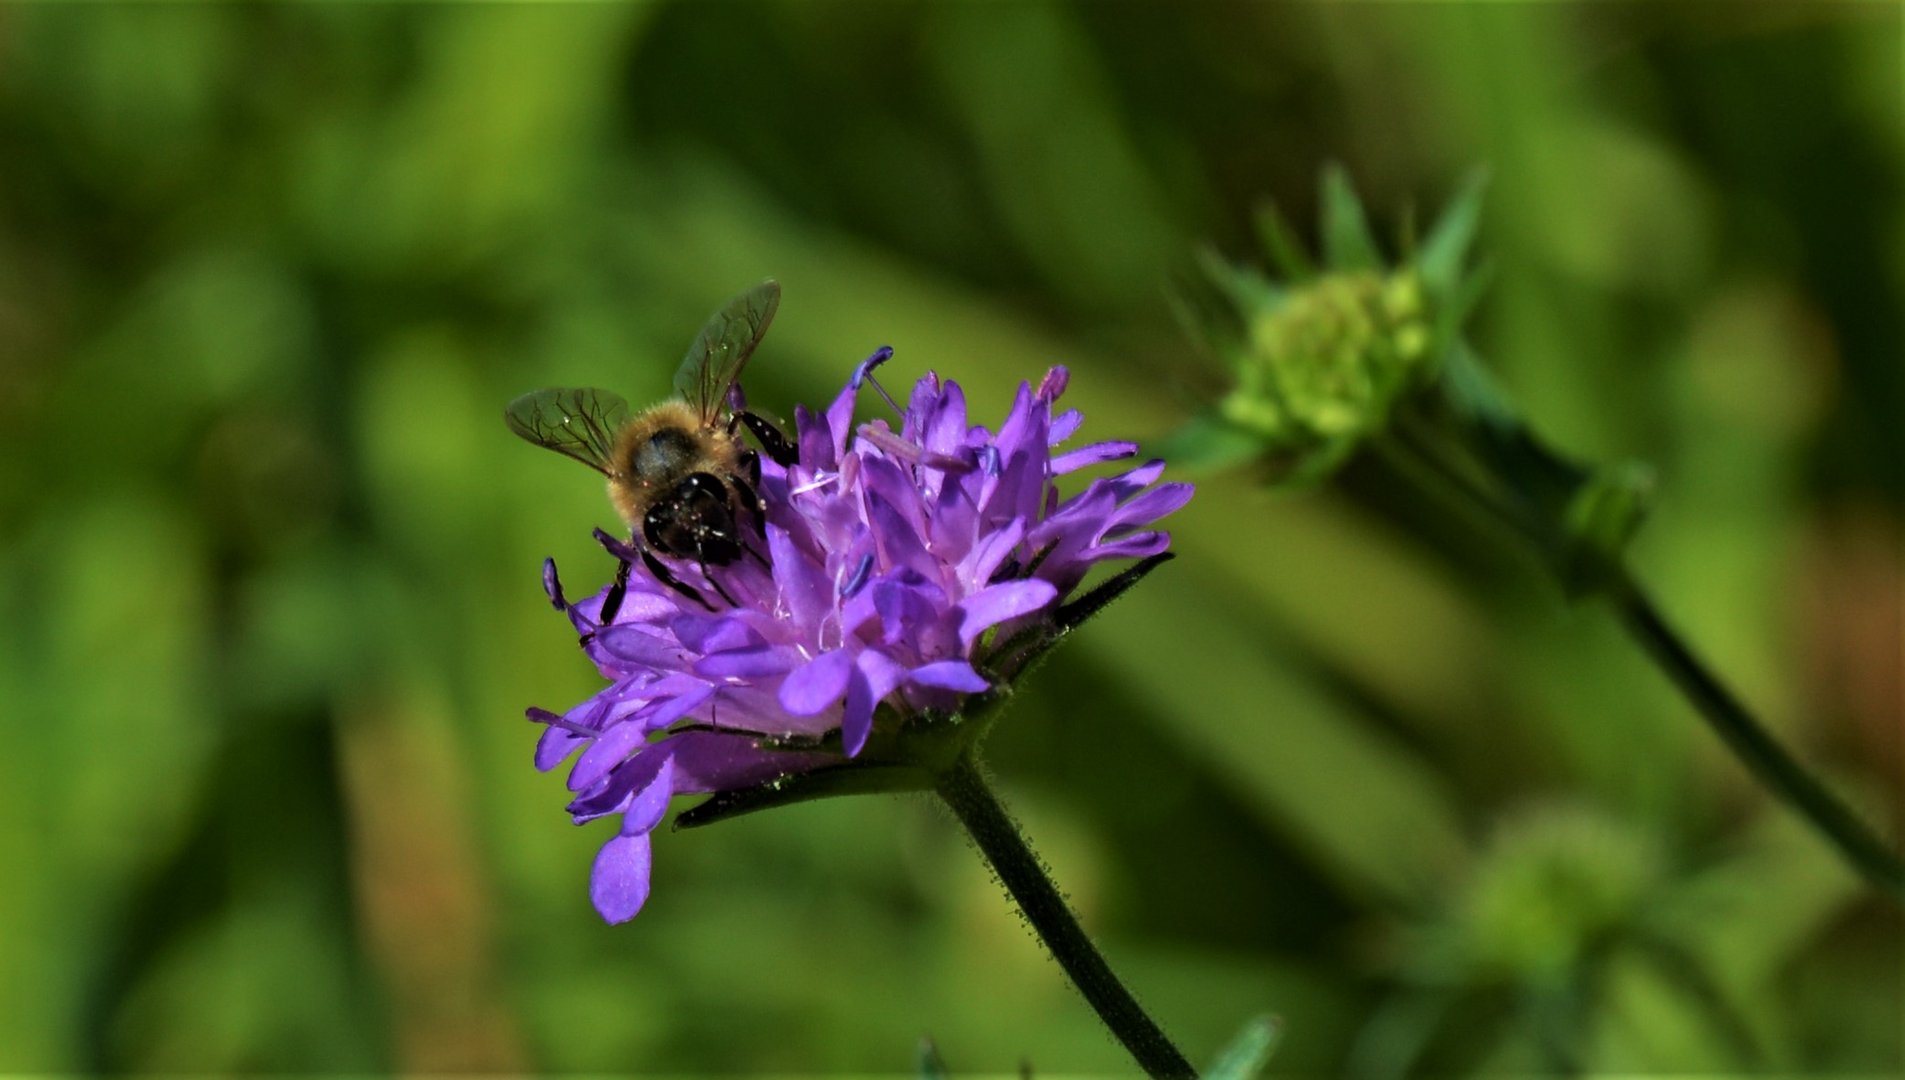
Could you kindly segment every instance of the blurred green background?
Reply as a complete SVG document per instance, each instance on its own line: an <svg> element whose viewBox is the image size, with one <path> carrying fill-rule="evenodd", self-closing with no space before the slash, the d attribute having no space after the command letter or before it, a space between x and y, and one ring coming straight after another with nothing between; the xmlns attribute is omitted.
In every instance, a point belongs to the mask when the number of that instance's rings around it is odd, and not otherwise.
<svg viewBox="0 0 1905 1080"><path fill-rule="evenodd" d="M1671 616L1803 755L1895 836L1901 805L1901 324L1905 277L1900 8L1887 5L729 4L620 7L0 7L0 1071L901 1072L929 1033L954 1071L1119 1072L1130 1065L1014 916L947 816L922 799L874 798L811 805L658 839L653 900L631 926L605 927L587 906L587 867L607 828L568 825L561 776L534 773L525 705L568 706L597 685L538 585L545 553L580 593L612 569L588 534L612 515L588 473L509 436L499 410L517 392L557 382L661 398L685 343L721 299L769 274L784 282L782 313L749 374L751 396L778 412L825 399L874 345L896 345L895 381L937 367L997 417L1018 380L1066 362L1091 436L1159 439L1219 388L1220 371L1175 329L1162 287L1200 241L1251 258L1249 208L1265 196L1308 223L1321 164L1345 162L1386 234L1429 216L1473 165L1492 170L1482 247L1497 273L1472 337L1537 424L1573 453L1654 461L1664 494L1635 554ZM1210 477L1174 526L1181 555L1037 674L990 745L1003 789L1116 966L1197 1061L1262 1010L1287 1022L1273 1072L1366 1076L1572 1071L1893 1073L1903 1067L1902 918L1757 791L1596 607L1570 608L1519 552L1360 464L1323 492L1276 497L1245 476Z"/></svg>

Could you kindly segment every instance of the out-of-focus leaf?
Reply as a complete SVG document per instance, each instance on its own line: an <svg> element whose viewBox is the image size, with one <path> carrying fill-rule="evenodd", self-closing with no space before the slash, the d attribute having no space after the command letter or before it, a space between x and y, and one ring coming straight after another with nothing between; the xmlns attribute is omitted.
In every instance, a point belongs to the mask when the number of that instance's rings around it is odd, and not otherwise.
<svg viewBox="0 0 1905 1080"><path fill-rule="evenodd" d="M1193 471L1214 471L1243 465L1262 458L1267 451L1260 437L1213 415L1200 415L1189 420L1156 445L1155 453L1179 467Z"/></svg>
<svg viewBox="0 0 1905 1080"><path fill-rule="evenodd" d="M918 1075L920 1080L950 1080L950 1074L934 1040L929 1037L922 1037L919 1041L917 1052Z"/></svg>
<svg viewBox="0 0 1905 1080"><path fill-rule="evenodd" d="M1202 1074L1205 1080L1249 1080L1259 1074L1274 1053L1282 1031L1282 1024L1275 1016L1260 1016L1249 1021L1228 1046L1222 1051L1213 1065Z"/></svg>

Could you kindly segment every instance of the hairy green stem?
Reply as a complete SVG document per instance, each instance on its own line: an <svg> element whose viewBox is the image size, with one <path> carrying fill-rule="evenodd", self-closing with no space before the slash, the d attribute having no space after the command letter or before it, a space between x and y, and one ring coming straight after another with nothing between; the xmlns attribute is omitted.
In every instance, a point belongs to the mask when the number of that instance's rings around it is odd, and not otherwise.
<svg viewBox="0 0 1905 1080"><path fill-rule="evenodd" d="M967 752L937 776L936 790L967 830L1040 939L1107 1027L1150 1077L1194 1077L1196 1071L1118 979L1088 937L1014 821L990 789L973 757Z"/></svg>

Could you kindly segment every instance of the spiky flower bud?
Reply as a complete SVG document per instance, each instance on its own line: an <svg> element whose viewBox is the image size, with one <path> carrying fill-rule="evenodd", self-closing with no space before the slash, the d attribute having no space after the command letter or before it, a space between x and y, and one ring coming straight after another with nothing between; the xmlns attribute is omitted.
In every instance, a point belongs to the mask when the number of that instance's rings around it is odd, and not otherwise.
<svg viewBox="0 0 1905 1080"><path fill-rule="evenodd" d="M1431 330L1421 283L1411 270L1385 275L1365 271L1324 275L1251 317L1236 368L1236 385L1219 409L1228 422L1260 436L1268 447L1302 454L1315 453L1336 440L1355 438L1381 426L1396 395L1417 382L1428 365Z"/></svg>
<svg viewBox="0 0 1905 1080"><path fill-rule="evenodd" d="M1273 211L1261 219L1276 276L1208 257L1202 267L1210 289L1181 298L1187 323L1222 356L1233 372L1233 386L1216 408L1185 429L1170 447L1174 457L1209 465L1249 458L1268 461L1285 481L1314 481L1327 475L1367 439L1384 431L1399 400L1434 380L1446 352L1457 344L1460 319L1476 289L1461 268L1475 221L1478 195L1473 187L1453 204L1421 246L1407 251L1399 267L1386 264L1368 228L1361 206L1340 171L1325 175L1322 201L1324 266L1315 269Z"/></svg>

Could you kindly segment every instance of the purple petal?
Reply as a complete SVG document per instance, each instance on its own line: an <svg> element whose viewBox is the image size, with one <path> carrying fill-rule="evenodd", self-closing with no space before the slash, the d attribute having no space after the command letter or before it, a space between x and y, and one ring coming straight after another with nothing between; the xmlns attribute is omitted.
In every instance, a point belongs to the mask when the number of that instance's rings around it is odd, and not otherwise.
<svg viewBox="0 0 1905 1080"><path fill-rule="evenodd" d="M1165 464L1161 459L1153 459L1145 464L1117 477L1110 478L1109 482L1118 500L1121 501L1149 486L1162 475Z"/></svg>
<svg viewBox="0 0 1905 1080"><path fill-rule="evenodd" d="M729 615L714 615L691 612L685 612L670 620L669 628L685 648L693 652L704 654L765 644L764 640L742 619Z"/></svg>
<svg viewBox="0 0 1905 1080"><path fill-rule="evenodd" d="M667 753L653 777L636 793L633 801L625 812L622 829L624 835L645 833L654 829L665 815L671 798L676 792L676 753Z"/></svg>
<svg viewBox="0 0 1905 1080"><path fill-rule="evenodd" d="M1167 550L1170 542L1169 533L1148 531L1134 533L1111 542L1097 545L1090 549L1087 558L1093 561L1115 558L1144 558Z"/></svg>
<svg viewBox="0 0 1905 1080"><path fill-rule="evenodd" d="M610 925L626 922L638 913L648 896L651 864L650 838L645 834L617 836L606 844L597 855L591 873L590 894L595 909Z"/></svg>
<svg viewBox="0 0 1905 1080"><path fill-rule="evenodd" d="M538 771L547 772L563 761L580 746L588 741L586 737L552 726L545 730L538 741L533 763Z"/></svg>
<svg viewBox="0 0 1905 1080"><path fill-rule="evenodd" d="M809 470L830 470L837 467L837 456L833 448L833 437L824 415L812 414L803 404L795 407L796 439L799 462Z"/></svg>
<svg viewBox="0 0 1905 1080"><path fill-rule="evenodd" d="M782 684L779 693L780 702L789 713L796 715L815 715L831 707L846 693L849 675L853 668L853 658L844 648L823 654L791 672Z"/></svg>
<svg viewBox="0 0 1905 1080"><path fill-rule="evenodd" d="M907 471L894 461L884 458L867 458L862 465L863 487L872 495L884 501L905 520L914 535L923 537L926 532L925 508L913 480Z"/></svg>
<svg viewBox="0 0 1905 1080"><path fill-rule="evenodd" d="M771 525L767 529L769 552L775 583L795 623L802 626L816 626L832 608L831 591L824 567L818 565L796 546L787 530Z"/></svg>
<svg viewBox="0 0 1905 1080"><path fill-rule="evenodd" d="M631 806L637 789L648 787L660 766L668 760L668 751L662 743L650 744L634 756L620 763L597 784L578 795L566 808L578 825L610 814L623 812Z"/></svg>
<svg viewBox="0 0 1905 1080"><path fill-rule="evenodd" d="M543 581L545 592L556 611L566 611L567 605L557 573L556 564L554 558L545 558L543 570Z"/></svg>
<svg viewBox="0 0 1905 1080"><path fill-rule="evenodd" d="M695 673L704 677L752 679L769 677L786 673L803 663L803 658L798 650L791 645L752 647L715 654L705 657L694 665Z"/></svg>
<svg viewBox="0 0 1905 1080"><path fill-rule="evenodd" d="M956 382L949 381L936 401L924 425L922 444L929 451L950 455L955 453L964 446L967 435L966 404L963 391Z"/></svg>
<svg viewBox="0 0 1905 1080"><path fill-rule="evenodd" d="M945 592L936 586L916 579L905 583L892 579L875 583L872 590L875 607L881 617L883 638L886 644L895 645L905 641L913 642L916 648L923 650L931 647L921 638L940 618L947 606Z"/></svg>
<svg viewBox="0 0 1905 1080"><path fill-rule="evenodd" d="M968 596L959 606L960 613L959 634L962 646L969 652L978 637L994 625L1044 608L1057 598L1057 590L1050 582L1036 579L1003 582L991 585Z"/></svg>
<svg viewBox="0 0 1905 1080"><path fill-rule="evenodd" d="M841 760L836 754L794 752L762 748L752 736L692 730L670 738L674 764L673 790L675 794L692 794L730 790L770 781L779 776L801 772Z"/></svg>
<svg viewBox="0 0 1905 1080"><path fill-rule="evenodd" d="M1050 469L1052 475L1064 475L1092 465L1134 456L1139 450L1138 443L1125 441L1107 441L1087 445L1059 455L1051 460Z"/></svg>
<svg viewBox="0 0 1905 1080"><path fill-rule="evenodd" d="M929 370L915 382L903 415L901 434L908 440L924 446L925 425L940 398L941 388L936 373Z"/></svg>
<svg viewBox="0 0 1905 1080"><path fill-rule="evenodd" d="M1013 404L994 441L1001 453L1009 459L1015 454L1036 444L1041 451L1047 449L1046 426L1042 421L1049 415L1049 406L1041 402L1036 402L1029 384L1021 382Z"/></svg>
<svg viewBox="0 0 1905 1080"><path fill-rule="evenodd" d="M878 704L907 677L905 669L877 650L869 649L860 654L850 674L842 726L843 748L849 757L858 755L870 734L873 714Z"/></svg>
<svg viewBox="0 0 1905 1080"><path fill-rule="evenodd" d="M870 522L873 528L876 549L882 568L911 568L923 577L930 577L937 568L936 560L927 552L921 538L903 514L878 495L869 490L867 500Z"/></svg>
<svg viewBox="0 0 1905 1080"><path fill-rule="evenodd" d="M657 699L630 718L631 723L638 722L649 732L659 730L687 716L709 700L715 694L715 686L697 683L691 688L683 690L668 697Z"/></svg>
<svg viewBox="0 0 1905 1080"><path fill-rule="evenodd" d="M988 583L993 575L1018 546L1024 535L1025 529L1023 521L1019 519L1012 519L1003 526L985 537L969 555L962 570L962 577L969 583L981 585Z"/></svg>
<svg viewBox="0 0 1905 1080"><path fill-rule="evenodd" d="M1037 452L1022 450L1009 456L982 504L981 519L985 524L999 525L1013 518L1032 520L1038 516L1045 487L1047 462L1042 445Z"/></svg>
<svg viewBox="0 0 1905 1080"><path fill-rule="evenodd" d="M843 389L826 411L825 418L831 440L832 460L837 461L845 454L848 436L852 429L852 417L856 400L856 388L850 384ZM811 464L804 454L802 462Z"/></svg>
<svg viewBox="0 0 1905 1080"><path fill-rule="evenodd" d="M573 767L567 781L570 790L583 793L593 788L607 775L645 745L648 731L641 723L625 721L611 727L594 741Z"/></svg>
<svg viewBox="0 0 1905 1080"><path fill-rule="evenodd" d="M1054 418L1048 433L1048 444L1054 446L1061 444L1071 437L1083 423L1083 413L1076 409L1070 409Z"/></svg>
<svg viewBox="0 0 1905 1080"><path fill-rule="evenodd" d="M927 518L929 545L943 561L957 563L966 557L978 533L978 507L971 490L964 483L941 481L940 490L932 497L932 509Z"/></svg>
<svg viewBox="0 0 1905 1080"><path fill-rule="evenodd" d="M962 660L946 660L923 665L912 670L908 676L908 681L918 685L963 693L977 693L990 688L990 683L975 670L969 662Z"/></svg>
<svg viewBox="0 0 1905 1080"><path fill-rule="evenodd" d="M612 658L630 664L654 668L678 668L683 660L682 650L676 642L641 624L618 624L603 629L596 634L595 643Z"/></svg>
<svg viewBox="0 0 1905 1080"><path fill-rule="evenodd" d="M1194 485L1187 483L1169 483L1160 485L1132 499L1112 513L1107 531L1111 535L1153 522L1177 510L1187 503L1194 493Z"/></svg>

